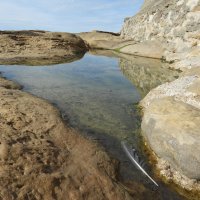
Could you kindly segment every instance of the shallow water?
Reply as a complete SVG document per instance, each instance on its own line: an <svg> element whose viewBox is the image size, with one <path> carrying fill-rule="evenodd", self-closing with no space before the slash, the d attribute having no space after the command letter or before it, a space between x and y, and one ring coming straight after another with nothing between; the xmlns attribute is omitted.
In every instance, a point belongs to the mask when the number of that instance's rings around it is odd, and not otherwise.
<svg viewBox="0 0 200 200"><path fill-rule="evenodd" d="M46 99L57 106L61 111L63 118L73 127L79 130L88 137L99 142L115 157L121 161L121 174L124 180L134 180L137 182L145 184L147 187L151 187L151 185L146 177L142 176L131 164L122 150L120 142L127 138L131 141L135 148L139 150L141 142L141 138L138 132L140 118L137 112L135 104L139 102L144 94L144 91L147 91L146 87L150 88L165 82L169 70L163 67L163 72L166 76L154 84L147 84L148 79L152 80L152 74L155 72L150 70L156 66L160 67L162 64L160 61L151 59L146 60L145 64L138 57L130 61L126 58L120 59L86 54L84 58L78 61L71 63L48 66L34 66L34 67L14 65L10 66L0 66L0 70L4 76L19 83L24 86L24 90L42 98ZM161 190L162 199L182 199L169 189L162 185ZM148 73L142 71L142 76L138 73L139 68L144 71L144 66L146 70L149 67ZM146 80L144 85L133 80L143 80L142 77ZM137 67L141 65L141 68Z"/></svg>

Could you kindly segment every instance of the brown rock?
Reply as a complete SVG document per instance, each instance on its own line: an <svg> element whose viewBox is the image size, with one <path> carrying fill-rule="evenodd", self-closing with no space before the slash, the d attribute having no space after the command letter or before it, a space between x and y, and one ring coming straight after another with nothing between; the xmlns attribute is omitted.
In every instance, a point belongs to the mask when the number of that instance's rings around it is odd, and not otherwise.
<svg viewBox="0 0 200 200"><path fill-rule="evenodd" d="M118 200L131 199L131 197L123 187L117 180L116 175L117 164L99 147L95 144L81 137L76 131L66 127L59 116L59 112L45 101L19 90L7 89L5 85L0 87L0 131L1 135L0 144L0 197L3 199L61 199L70 199L103 199ZM133 199L138 199L139 194Z"/></svg>
<svg viewBox="0 0 200 200"><path fill-rule="evenodd" d="M157 41L147 41L136 44L132 44L125 46L121 48L120 47L120 52L123 53L134 55L146 57L152 58L156 58L161 59L163 56L164 52L164 48L163 48L161 43Z"/></svg>
<svg viewBox="0 0 200 200"><path fill-rule="evenodd" d="M53 64L63 62L71 61L77 57L82 57L87 50L87 47L82 39L76 35L68 33L51 32L41 31L0 31L0 53L1 51L0 58L0 64L17 64L36 65L40 64L41 65Z"/></svg>

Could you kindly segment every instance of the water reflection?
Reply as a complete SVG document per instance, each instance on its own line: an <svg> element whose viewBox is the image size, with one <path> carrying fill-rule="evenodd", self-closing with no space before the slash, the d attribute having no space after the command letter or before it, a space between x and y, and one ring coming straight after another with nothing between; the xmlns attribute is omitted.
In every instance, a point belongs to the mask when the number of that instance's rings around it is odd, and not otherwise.
<svg viewBox="0 0 200 200"><path fill-rule="evenodd" d="M24 66L8 66L10 67L1 66L0 71L4 71L7 77L15 80L24 86L24 90L46 99L55 104L61 109L63 115L69 119L71 126L84 130L86 129L95 132L111 135L120 139L127 136L131 136L135 128L134 117L134 111L133 104L140 100L140 96L137 91L136 87L127 80L120 71L117 59L112 59L105 57L98 57L90 55L86 55L82 60L71 63L55 65L56 66L44 66L32 67L32 68Z"/></svg>
<svg viewBox="0 0 200 200"><path fill-rule="evenodd" d="M45 66L58 64L63 63L68 63L73 62L80 59L84 56L85 53L78 53L80 54L72 55L61 56L43 57L38 57L34 58L24 57L20 57L5 59L0 58L0 65L18 65L35 66Z"/></svg>
<svg viewBox="0 0 200 200"><path fill-rule="evenodd" d="M163 63L159 60L155 59L145 59L141 57L134 57L131 59L121 58L119 62L120 66L121 69L123 73L138 89L142 97L143 97L152 89L164 83L173 81L174 80L178 77L179 73L179 72L168 68L167 64Z"/></svg>
<svg viewBox="0 0 200 200"><path fill-rule="evenodd" d="M169 64L165 63L158 59L147 58L136 56L124 54L112 51L102 50L94 50L90 52L95 55L103 55L105 56L119 58L119 65L122 72L126 77L129 80L135 85L138 90L139 94L140 92L141 97L144 97L149 91L158 86L164 83L173 81L174 80L179 77L179 72L175 70L169 68Z"/></svg>

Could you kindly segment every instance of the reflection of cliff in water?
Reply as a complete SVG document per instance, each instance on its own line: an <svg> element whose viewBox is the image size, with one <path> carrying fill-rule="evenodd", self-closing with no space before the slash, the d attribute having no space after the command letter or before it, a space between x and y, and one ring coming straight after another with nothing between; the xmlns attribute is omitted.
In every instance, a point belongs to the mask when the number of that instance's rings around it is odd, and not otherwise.
<svg viewBox="0 0 200 200"><path fill-rule="evenodd" d="M166 82L170 82L176 79L179 75L178 71L173 70L168 68L168 64L164 63L163 64L160 60L147 58L130 56L124 56L124 58L120 58L119 63L121 70L126 77L137 87L142 97L146 95L150 90Z"/></svg>

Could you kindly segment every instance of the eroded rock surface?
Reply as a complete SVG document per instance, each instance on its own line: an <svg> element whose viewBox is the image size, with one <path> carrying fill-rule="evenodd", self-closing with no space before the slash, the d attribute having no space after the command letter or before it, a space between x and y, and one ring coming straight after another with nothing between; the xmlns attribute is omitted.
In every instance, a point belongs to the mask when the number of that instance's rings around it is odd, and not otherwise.
<svg viewBox="0 0 200 200"><path fill-rule="evenodd" d="M117 163L113 160L100 148L95 144L83 138L75 131L66 127L59 116L59 112L45 101L17 89L18 85L10 87L10 81L0 79L0 172L0 198L5 200L16 199L60 199L111 199L132 199L121 183L116 180L116 173ZM134 192L135 199L140 199L138 193Z"/></svg>
<svg viewBox="0 0 200 200"><path fill-rule="evenodd" d="M145 57L161 59L163 57L164 49L161 43L157 41L145 41L145 42L134 44L129 44L125 45L118 50L122 53L133 55L141 56Z"/></svg>
<svg viewBox="0 0 200 200"><path fill-rule="evenodd" d="M189 69L189 73L184 73L182 77L172 82L161 85L149 92L149 93L141 102L144 112L142 124L143 135L151 147L158 157L158 166L162 174L168 178L173 180L187 189L191 189L200 190L200 183L196 181L200 179L199 170L200 172L200 148L199 150L200 142L200 133L199 129L200 115L200 94L199 87L200 79L196 69L192 74ZM168 161L166 165L160 164L164 161ZM168 169L170 169L170 174Z"/></svg>
<svg viewBox="0 0 200 200"><path fill-rule="evenodd" d="M200 0L158 0L146 0L141 10L137 15L126 20L122 29L121 33L122 39L133 39L134 41L141 42L150 41L161 42L163 47L165 50L163 56L167 61L176 62L174 66L176 68L182 68L180 69L195 67L199 65L200 60L199 56L200 52L200 44L199 40L200 32Z"/></svg>
<svg viewBox="0 0 200 200"><path fill-rule="evenodd" d="M81 38L76 35L68 33L53 32L39 31L0 31L0 64L17 64L36 65L40 64L41 65L55 64L56 63L67 62L77 58L83 56L87 50L87 46Z"/></svg>
<svg viewBox="0 0 200 200"><path fill-rule="evenodd" d="M200 159L199 155L200 151L200 147L199 143L200 139L199 127L200 115L200 110L189 105L185 103L176 101L173 97L167 97L160 100L154 99L145 111L145 115L143 119L142 125L142 129L145 130L145 136L151 147L153 148L157 155L171 163L172 167L181 172L186 176L192 179L200 179Z"/></svg>
<svg viewBox="0 0 200 200"><path fill-rule="evenodd" d="M124 47L132 44L136 44L136 42L132 40L123 40L120 36L120 34L108 32L98 31L94 31L90 32L86 32L80 33L78 35L88 44L91 49L100 49L115 50L120 51L120 49Z"/></svg>

